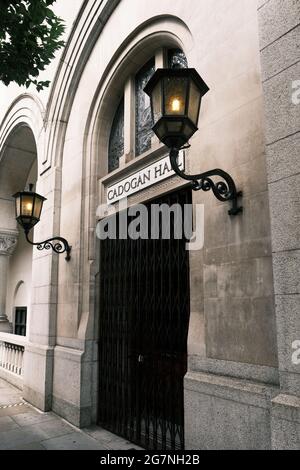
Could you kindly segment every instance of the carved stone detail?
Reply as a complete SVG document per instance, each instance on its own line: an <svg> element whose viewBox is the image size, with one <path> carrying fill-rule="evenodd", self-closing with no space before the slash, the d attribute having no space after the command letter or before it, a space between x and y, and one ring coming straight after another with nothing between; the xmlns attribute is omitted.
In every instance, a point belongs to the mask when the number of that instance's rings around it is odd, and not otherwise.
<svg viewBox="0 0 300 470"><path fill-rule="evenodd" d="M6 232L0 231L0 255L10 256L13 252L17 244L18 237L18 233L16 232Z"/></svg>

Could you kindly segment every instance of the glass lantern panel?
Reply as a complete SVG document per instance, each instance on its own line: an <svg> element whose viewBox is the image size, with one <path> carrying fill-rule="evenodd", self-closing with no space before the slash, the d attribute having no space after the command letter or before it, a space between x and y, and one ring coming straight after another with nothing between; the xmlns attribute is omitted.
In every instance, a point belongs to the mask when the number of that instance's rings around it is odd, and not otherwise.
<svg viewBox="0 0 300 470"><path fill-rule="evenodd" d="M190 86L189 106L188 115L189 117L196 126L198 125L198 115L200 107L201 96L200 91L193 81L191 79Z"/></svg>
<svg viewBox="0 0 300 470"><path fill-rule="evenodd" d="M19 217L21 214L21 196L19 195L20 196L16 197L15 203L16 213L16 217Z"/></svg>
<svg viewBox="0 0 300 470"><path fill-rule="evenodd" d="M108 159L108 172L111 172L119 167L119 161L121 157L124 153L124 96L119 105L115 114L111 130L109 142Z"/></svg>
<svg viewBox="0 0 300 470"><path fill-rule="evenodd" d="M144 91L145 87L155 71L155 61L153 57L137 74L135 80L135 91L136 113L136 155L137 157L151 148L151 139L153 135L152 127L153 125L150 98Z"/></svg>
<svg viewBox="0 0 300 470"><path fill-rule="evenodd" d="M34 210L33 215L36 219L40 219L40 218L43 202L44 201L37 196L35 198Z"/></svg>
<svg viewBox="0 0 300 470"><path fill-rule="evenodd" d="M33 209L33 205L34 197L31 195L29 195L23 194L21 199L21 215L24 217L31 217L32 215Z"/></svg>
<svg viewBox="0 0 300 470"><path fill-rule="evenodd" d="M165 109L165 114L175 116L184 116L185 114L186 101L187 89L187 78L175 77L166 78L164 80Z"/></svg>
<svg viewBox="0 0 300 470"><path fill-rule="evenodd" d="M152 104L153 118L153 122L156 123L162 116L162 92L161 94L162 84L160 79L159 81L152 91Z"/></svg>

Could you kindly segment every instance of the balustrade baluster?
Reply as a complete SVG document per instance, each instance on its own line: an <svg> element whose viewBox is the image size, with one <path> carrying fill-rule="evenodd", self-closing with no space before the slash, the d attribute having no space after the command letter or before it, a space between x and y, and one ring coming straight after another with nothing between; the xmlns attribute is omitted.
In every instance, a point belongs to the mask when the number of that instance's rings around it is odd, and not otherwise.
<svg viewBox="0 0 300 470"><path fill-rule="evenodd" d="M10 370L10 359L11 353L10 344L8 343L6 343L7 350L7 354L6 369L9 370Z"/></svg>
<svg viewBox="0 0 300 470"><path fill-rule="evenodd" d="M3 369L9 371L13 374L20 376L22 376L24 367L23 365L24 359L24 347L22 344L23 340L20 340L21 344L19 344L17 336L14 338L15 335L12 335L11 342L6 341L6 337L2 339L0 332L0 370ZM16 338L16 342L12 342L15 340Z"/></svg>
<svg viewBox="0 0 300 470"><path fill-rule="evenodd" d="M0 367L4 367L2 366L3 362L3 353L4 347L3 342L0 341Z"/></svg>
<svg viewBox="0 0 300 470"><path fill-rule="evenodd" d="M20 375L23 375L24 371L24 348L22 348L21 361L21 368Z"/></svg>

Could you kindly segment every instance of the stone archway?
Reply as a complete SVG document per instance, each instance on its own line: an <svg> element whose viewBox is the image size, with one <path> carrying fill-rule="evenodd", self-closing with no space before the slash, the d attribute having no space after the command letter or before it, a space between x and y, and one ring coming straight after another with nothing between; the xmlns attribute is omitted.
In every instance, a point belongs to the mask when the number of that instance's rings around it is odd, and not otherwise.
<svg viewBox="0 0 300 470"><path fill-rule="evenodd" d="M18 230L15 218L14 200L11 196L16 192L25 188L29 182L35 184L37 180L37 150L34 136L32 131L28 125L24 123L19 123L8 136L5 142L1 153L0 168L0 285L0 331L12 333L13 329L12 323L13 319L14 299L14 292L21 279L26 279L29 287L31 282L32 258L32 247L25 242L23 232ZM30 308L30 297L28 296L25 307Z"/></svg>

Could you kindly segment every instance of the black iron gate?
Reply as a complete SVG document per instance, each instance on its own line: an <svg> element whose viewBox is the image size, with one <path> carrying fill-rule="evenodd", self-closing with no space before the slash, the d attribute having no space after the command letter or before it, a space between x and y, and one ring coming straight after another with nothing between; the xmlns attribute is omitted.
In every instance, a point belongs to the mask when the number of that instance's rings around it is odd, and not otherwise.
<svg viewBox="0 0 300 470"><path fill-rule="evenodd" d="M160 229L159 239L141 240L113 240L109 239L101 241L100 292L99 385L99 424L111 431L147 449L184 449L183 380L187 366L187 340L189 317L189 276L188 253L185 246L186 239L174 239L174 220L171 220L171 239L164 240ZM152 204L182 205L191 203L191 191L185 189L156 200ZM152 222L149 209L149 232Z"/></svg>

